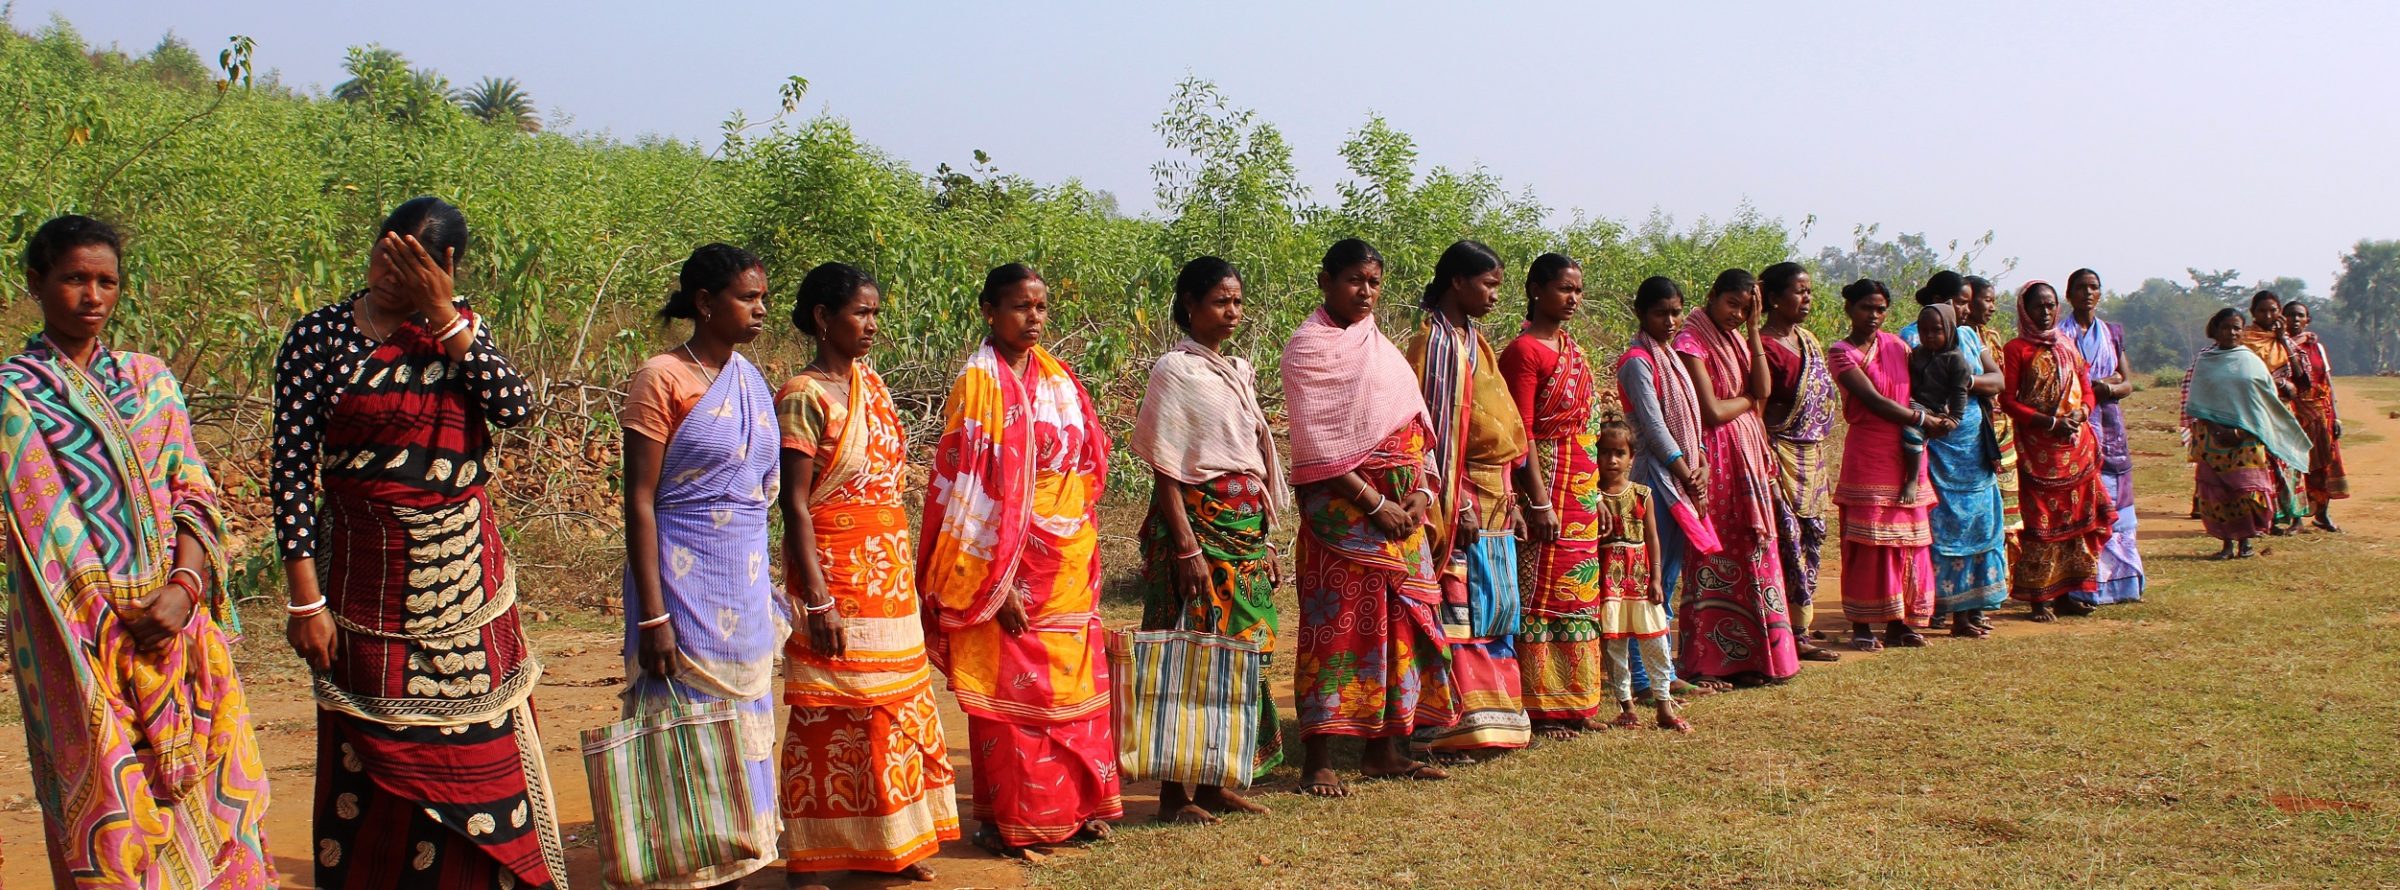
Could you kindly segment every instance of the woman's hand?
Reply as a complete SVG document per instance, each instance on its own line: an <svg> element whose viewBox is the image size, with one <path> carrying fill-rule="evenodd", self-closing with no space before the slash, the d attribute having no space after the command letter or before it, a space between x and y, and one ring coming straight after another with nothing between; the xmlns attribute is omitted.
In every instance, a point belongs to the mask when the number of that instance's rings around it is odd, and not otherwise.
<svg viewBox="0 0 2400 890"><path fill-rule="evenodd" d="M391 259L403 292L412 311L437 324L446 324L455 312L453 277L442 261L448 258L436 258L413 236L387 232L383 240L386 255Z"/></svg>
<svg viewBox="0 0 2400 890"><path fill-rule="evenodd" d="M1689 467L1679 477L1687 499L1693 503L1696 513L1707 514L1709 501L1707 487L1707 481L1704 471L1696 467Z"/></svg>
<svg viewBox="0 0 2400 890"><path fill-rule="evenodd" d="M1211 572L1207 557L1198 543L1194 542L1180 552L1193 554L1187 558L1178 556L1171 566L1172 583L1180 606L1187 606L1192 603L1206 601L1211 582Z"/></svg>
<svg viewBox="0 0 2400 890"><path fill-rule="evenodd" d="M1001 629L1012 636L1021 634L1030 628L1030 621L1024 601L1024 593L1021 587L1011 587L1005 594L1004 600L995 618Z"/></svg>
<svg viewBox="0 0 2400 890"><path fill-rule="evenodd" d="M1482 530L1480 518L1477 514L1477 510L1471 508L1460 510L1454 527L1457 539L1461 546L1472 546L1480 536Z"/></svg>
<svg viewBox="0 0 2400 890"><path fill-rule="evenodd" d="M807 646L814 653L825 658L843 658L847 653L846 622L833 607L814 612L803 610Z"/></svg>
<svg viewBox="0 0 2400 890"><path fill-rule="evenodd" d="M315 671L329 671L338 652L338 630L329 610L320 610L310 615L290 618L287 622L286 636L295 653Z"/></svg>
<svg viewBox="0 0 2400 890"><path fill-rule="evenodd" d="M671 679L676 673L678 641L672 620L650 628L636 628L635 632L640 636L637 642L637 660L644 673L660 679Z"/></svg>
<svg viewBox="0 0 2400 890"><path fill-rule="evenodd" d="M2279 397L2287 401L2293 398L2295 394L2295 389L2293 385L2289 380L2283 379L2277 379L2275 382Z"/></svg>
<svg viewBox="0 0 2400 890"><path fill-rule="evenodd" d="M1924 430L1929 438L1938 438L1946 435L1955 430L1958 426L1957 420L1943 414L1936 414L1928 413L1925 418L1923 425Z"/></svg>
<svg viewBox="0 0 2400 890"><path fill-rule="evenodd" d="M194 602L192 591L181 583L171 583L163 585L137 602L122 614L126 629L141 649L155 651L174 638L191 618Z"/></svg>
<svg viewBox="0 0 2400 890"><path fill-rule="evenodd" d="M1386 497L1368 516L1371 522L1390 539L1397 540L1404 538L1420 524L1422 520L1416 517L1416 508L1397 503Z"/></svg>
<svg viewBox="0 0 2400 890"><path fill-rule="evenodd" d="M1665 601L1662 584L1654 575L1650 583L1647 598L1648 602L1653 605L1663 605ZM1655 574L1656 567L1652 570Z"/></svg>
<svg viewBox="0 0 2400 890"><path fill-rule="evenodd" d="M1526 539L1537 544L1546 544L1556 541L1560 535L1561 525L1555 504L1547 504L1526 508L1523 513L1525 534Z"/></svg>
<svg viewBox="0 0 2400 890"><path fill-rule="evenodd" d="M2343 428L2342 424L2339 420L2335 420L2332 424L2331 431L2334 439L2339 440L2343 437Z"/></svg>

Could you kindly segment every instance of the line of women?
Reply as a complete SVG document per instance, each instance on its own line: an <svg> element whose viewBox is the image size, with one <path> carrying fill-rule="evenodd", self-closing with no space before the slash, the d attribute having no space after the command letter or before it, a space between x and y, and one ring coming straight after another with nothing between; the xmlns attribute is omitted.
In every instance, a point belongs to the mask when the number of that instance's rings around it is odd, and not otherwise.
<svg viewBox="0 0 2400 890"><path fill-rule="evenodd" d="M1839 541L1841 608L1857 649L1919 645L1936 618L1972 638L2011 593L2043 620L2140 594L2123 473L2121 346L2095 312L2096 274L2070 276L2071 318L2045 282L2020 290L2018 336L1999 344L1988 282L1937 274L1907 340L1882 331L1892 294L1871 279L1841 289L1850 335L1824 348L1805 328L1814 286L1798 264L1723 273L1689 314L1674 280L1644 280L1631 304L1638 328L1605 387L1566 325L1583 307L1582 269L1551 253L1527 268L1525 322L1502 344L1487 322L1509 280L1501 257L1473 240L1450 246L1421 293L1405 350L1378 325L1385 261L1364 240L1331 246L1316 277L1321 301L1280 356L1291 459L1279 453L1251 362L1227 352L1245 317L1240 271L1210 256L1183 267L1169 314L1185 335L1154 364L1129 446L1155 483L1141 537L1143 626L1237 637L1294 660L1301 792L1346 796L1333 743L1356 738L1363 780L1440 781L1458 764L1586 731L1637 727L1640 703L1663 729L1690 732L1677 700L1790 680L1803 662L1835 659L1810 633L1824 544ZM923 860L963 830L931 677L942 672L966 717L975 844L997 853L1105 836L1123 814L1100 605L1099 522L1111 448L1082 380L1046 346L1049 286L1022 263L992 269L977 297L987 329L946 397L919 525L908 525L908 434L870 354L885 298L872 275L839 262L810 269L796 289L789 320L816 345L810 363L777 388L739 350L765 332L774 290L757 255L714 243L692 253L660 315L689 322L689 336L634 373L624 408L626 716L729 701L761 851L655 885L721 886L781 861L795 886L841 870L933 879ZM468 243L466 218L439 198L416 198L380 226L364 288L295 322L276 357L270 495L291 591L287 639L312 670L318 737L311 858L320 886L563 887L564 847L532 697L542 671L517 619L517 582L490 498L492 430L529 420L536 396L453 286ZM45 329L0 371L0 446L18 675L51 856L61 886L253 887L275 881L260 829L268 788L225 642L239 625L224 599L216 495L165 363L101 343L121 285L122 239L97 220L62 216L34 235L25 264ZM2321 347L2292 336L2283 375L2220 316L2186 392L2205 516L2232 556L2303 495L2317 510L2343 494ZM1161 818L1197 823L1266 809L1224 786L1164 786ZM1283 726L1262 688L1255 771L1283 762ZM1300 612L1288 639L1274 604L1288 523ZM1829 473L1836 395L1848 425Z"/></svg>

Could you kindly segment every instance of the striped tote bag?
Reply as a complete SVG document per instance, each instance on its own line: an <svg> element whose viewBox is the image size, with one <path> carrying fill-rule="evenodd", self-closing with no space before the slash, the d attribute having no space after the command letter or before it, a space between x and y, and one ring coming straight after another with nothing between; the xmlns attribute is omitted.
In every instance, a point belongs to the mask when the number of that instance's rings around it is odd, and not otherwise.
<svg viewBox="0 0 2400 890"><path fill-rule="evenodd" d="M736 702L723 701L670 707L581 733L582 751L607 885L617 888L691 886L690 878L713 866L760 858L772 854L753 808L749 777L742 763Z"/></svg>
<svg viewBox="0 0 2400 890"><path fill-rule="evenodd" d="M1264 657L1257 643L1192 630L1113 631L1108 648L1114 687L1113 711L1122 779L1167 781L1248 788L1262 719L1259 700Z"/></svg>

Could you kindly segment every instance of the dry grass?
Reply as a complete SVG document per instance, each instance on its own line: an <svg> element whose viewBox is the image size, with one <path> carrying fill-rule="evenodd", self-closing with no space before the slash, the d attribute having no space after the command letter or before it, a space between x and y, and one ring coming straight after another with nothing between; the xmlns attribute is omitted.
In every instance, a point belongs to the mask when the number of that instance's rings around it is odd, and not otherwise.
<svg viewBox="0 0 2400 890"><path fill-rule="evenodd" d="M2181 513L2190 480L2172 439L2173 390L2144 392L2133 409L2141 478L2151 597L2051 632L2020 631L1982 644L1950 643L1807 672L1787 688L1712 698L1689 709L1701 733L1684 739L1651 732L1590 736L1471 768L1443 785L1368 785L1344 802L1268 794L1276 814L1203 830L1132 827L1088 856L1056 860L1032 873L1036 883L1067 887L1202 886L1216 887L1517 886L1740 887L2376 886L2400 883L2400 714L2390 706L2390 678L2400 675L2399 614L2382 581L2400 564L2391 509L2363 498L2347 502L2352 535L2278 540L2265 560L2221 564L2197 559L2214 548ZM2360 404L2400 398L2400 381L2357 381L2351 393ZM1289 769L1264 784L1288 789ZM2352 426L2400 426L2380 416Z"/></svg>

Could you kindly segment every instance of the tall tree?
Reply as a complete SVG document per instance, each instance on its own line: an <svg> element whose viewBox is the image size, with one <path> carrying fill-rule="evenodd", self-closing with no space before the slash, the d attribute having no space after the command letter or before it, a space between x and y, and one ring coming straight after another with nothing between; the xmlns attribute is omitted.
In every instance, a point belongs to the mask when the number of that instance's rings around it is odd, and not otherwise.
<svg viewBox="0 0 2400 890"><path fill-rule="evenodd" d="M485 77L472 87L458 92L455 100L468 115L488 124L509 126L526 133L539 132L541 125L533 99L514 78Z"/></svg>
<svg viewBox="0 0 2400 890"><path fill-rule="evenodd" d="M2362 239L2342 259L2343 269L2333 289L2333 300L2337 316L2365 334L2376 372L2388 369L2395 332L2400 332L2400 240L2377 241Z"/></svg>
<svg viewBox="0 0 2400 890"><path fill-rule="evenodd" d="M2203 272L2197 268L2187 268L2187 273L2194 282L2193 291L2225 305L2245 305L2254 292L2245 289L2240 282L2240 273L2233 269L2221 269L2211 272Z"/></svg>

